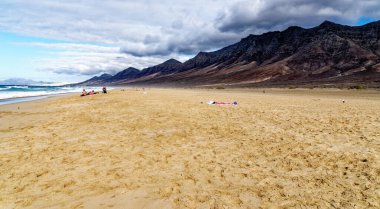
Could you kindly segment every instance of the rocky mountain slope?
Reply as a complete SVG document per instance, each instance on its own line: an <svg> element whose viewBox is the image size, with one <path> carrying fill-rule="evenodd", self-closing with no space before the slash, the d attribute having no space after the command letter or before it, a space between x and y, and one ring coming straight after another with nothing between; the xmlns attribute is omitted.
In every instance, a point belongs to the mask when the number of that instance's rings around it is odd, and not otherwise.
<svg viewBox="0 0 380 209"><path fill-rule="evenodd" d="M251 35L234 44L213 52L200 52L193 58L183 63L171 59L159 65L144 69L140 71L136 69L127 69L112 77L102 80L98 78L98 84L117 85L125 84L134 85L196 86L220 85L243 86L270 86L293 85L347 85L362 84L370 86L380 86L380 21L357 27L353 27L336 24L332 22L326 21L317 27L306 29L299 27L291 27L281 32L271 32L260 35ZM93 85L91 79L81 84Z"/></svg>

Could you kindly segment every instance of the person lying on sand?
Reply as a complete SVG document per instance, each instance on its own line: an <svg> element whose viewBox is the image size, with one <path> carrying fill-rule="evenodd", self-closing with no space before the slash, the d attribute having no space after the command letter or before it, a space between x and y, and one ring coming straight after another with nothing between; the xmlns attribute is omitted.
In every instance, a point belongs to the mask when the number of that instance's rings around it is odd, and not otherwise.
<svg viewBox="0 0 380 209"><path fill-rule="evenodd" d="M93 95L98 93L99 92L94 92L94 90L91 91L91 93L90 91L88 95Z"/></svg>
<svg viewBox="0 0 380 209"><path fill-rule="evenodd" d="M236 102L223 102L209 101L208 104L213 105L230 105L235 106L239 104L235 101Z"/></svg>
<svg viewBox="0 0 380 209"><path fill-rule="evenodd" d="M81 96L85 96L90 95L98 94L98 92L96 92L93 90L87 93L85 90L83 90Z"/></svg>
<svg viewBox="0 0 380 209"><path fill-rule="evenodd" d="M86 90L84 88L81 95L82 96L86 96L87 94Z"/></svg>

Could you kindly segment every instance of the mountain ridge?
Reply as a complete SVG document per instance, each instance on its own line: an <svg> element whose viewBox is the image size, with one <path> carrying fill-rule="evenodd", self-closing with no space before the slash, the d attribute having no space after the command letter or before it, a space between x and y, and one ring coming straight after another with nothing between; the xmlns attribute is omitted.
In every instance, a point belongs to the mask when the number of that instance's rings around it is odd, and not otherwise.
<svg viewBox="0 0 380 209"><path fill-rule="evenodd" d="M355 84L366 84L370 86L380 86L380 21L373 22L362 26L350 26L342 25L328 21L325 21L318 26L307 29L293 25L282 31L273 31L258 35L250 35L233 44L212 52L200 52L192 58L182 63L173 59L168 60L163 63L138 71L137 69L126 71L122 79L114 76L105 81L99 80L100 84L115 85L133 85L188 86L226 85L235 86L295 85L308 83L318 85L333 84L338 83L350 85Z"/></svg>

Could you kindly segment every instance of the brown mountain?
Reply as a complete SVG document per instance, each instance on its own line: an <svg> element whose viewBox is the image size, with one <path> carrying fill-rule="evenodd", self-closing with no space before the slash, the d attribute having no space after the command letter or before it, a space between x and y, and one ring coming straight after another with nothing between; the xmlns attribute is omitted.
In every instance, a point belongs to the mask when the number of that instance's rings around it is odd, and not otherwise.
<svg viewBox="0 0 380 209"><path fill-rule="evenodd" d="M96 76L90 79L80 83L77 84L80 85L92 85L96 86L97 85L101 85L108 82L108 80L112 77L114 76L105 73L100 76Z"/></svg>
<svg viewBox="0 0 380 209"><path fill-rule="evenodd" d="M380 20L363 26L353 27L336 24L332 22L326 21L317 27L306 29L299 27L291 27L281 32L271 32L260 35L250 35L237 43L214 52L201 52L193 58L183 63L171 60L164 63L141 71L126 79L116 81L109 78L105 83L110 84L153 85L182 86L225 85L238 86L271 86L294 85L350 85L363 84L369 86L380 86Z"/></svg>

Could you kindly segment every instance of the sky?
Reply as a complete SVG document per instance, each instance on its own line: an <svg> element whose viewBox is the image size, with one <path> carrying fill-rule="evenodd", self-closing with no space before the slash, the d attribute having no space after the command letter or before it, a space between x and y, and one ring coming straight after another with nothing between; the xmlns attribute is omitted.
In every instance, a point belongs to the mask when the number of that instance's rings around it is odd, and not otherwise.
<svg viewBox="0 0 380 209"><path fill-rule="evenodd" d="M137 1L125 0L44 0L36 1L14 0L0 0L0 80L12 78L25 78L39 81L62 82L78 82L103 73L113 74L129 67L141 69L161 63L168 59L173 58L183 62L192 57L201 51L213 51L237 42L250 34L261 34L268 31L283 30L290 26L315 27L325 20L347 25L358 26L380 19L380 0L213 0L141 0Z"/></svg>

